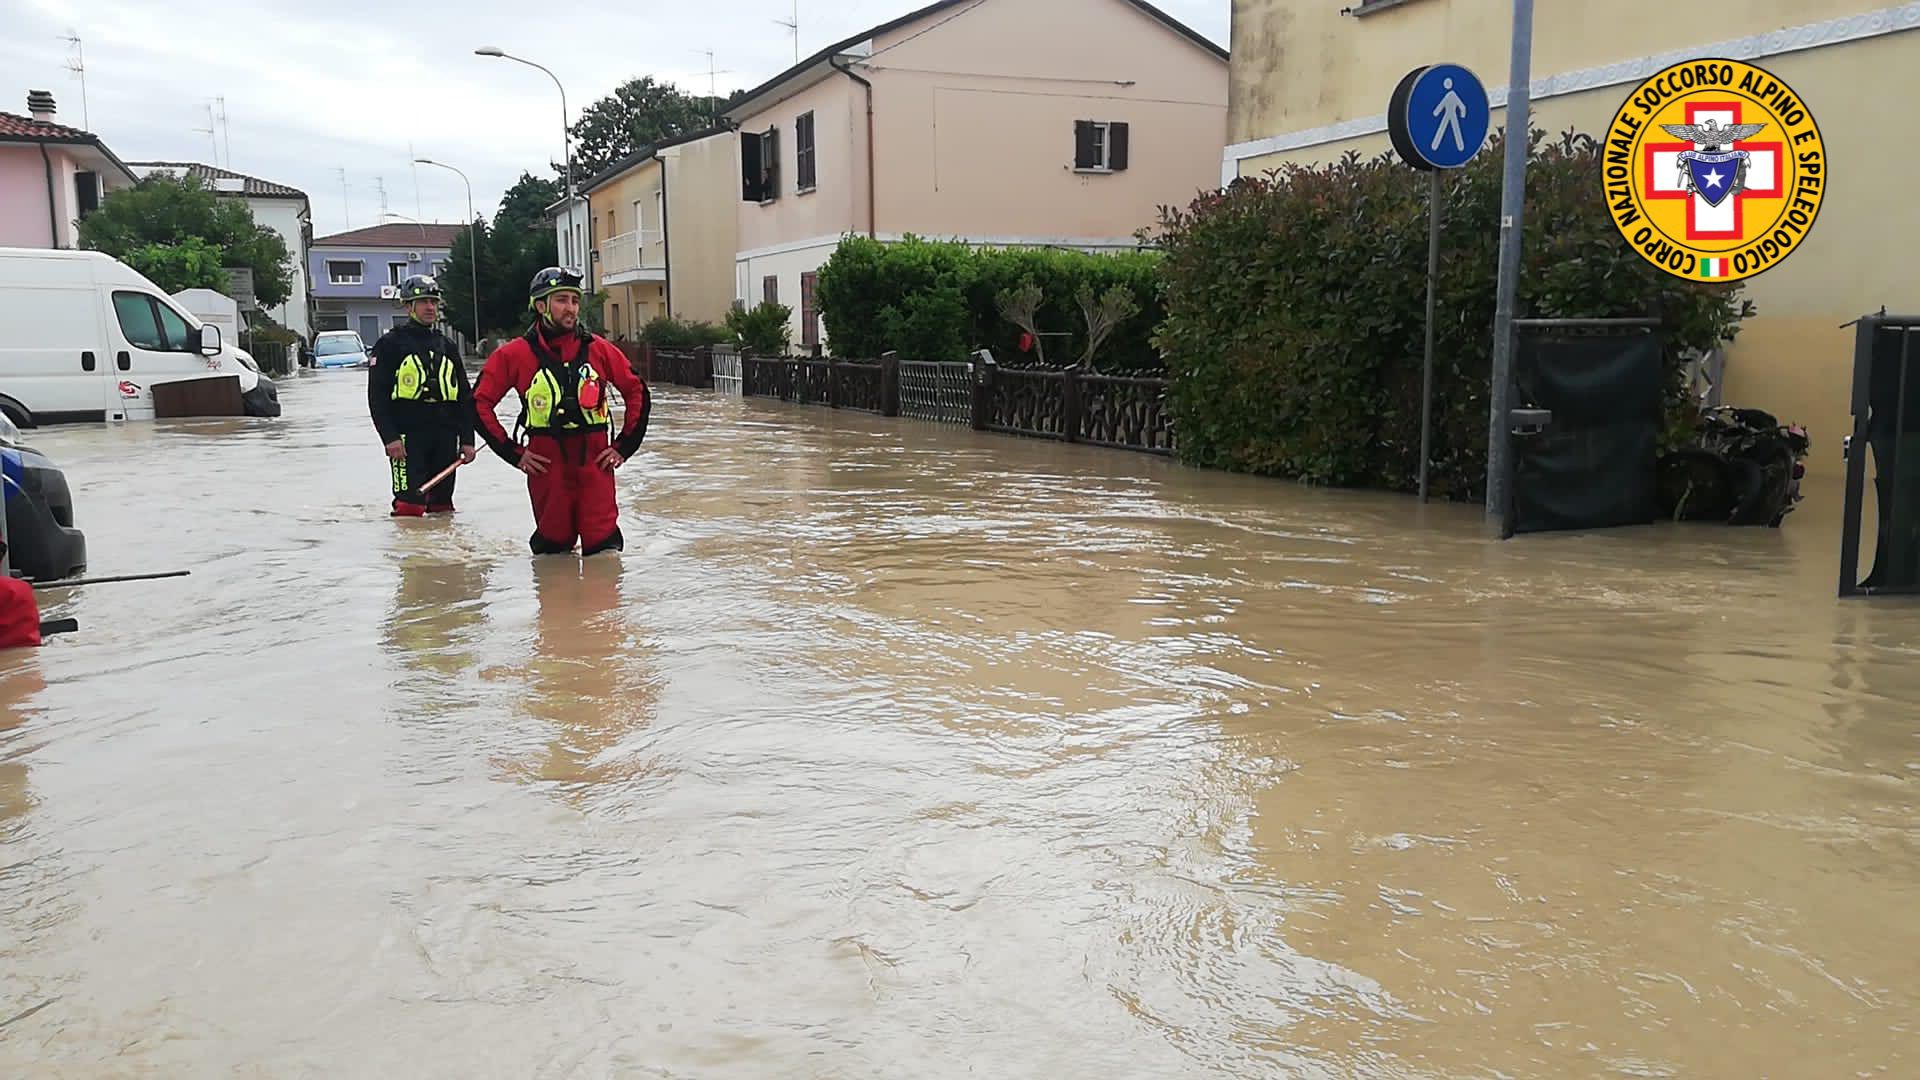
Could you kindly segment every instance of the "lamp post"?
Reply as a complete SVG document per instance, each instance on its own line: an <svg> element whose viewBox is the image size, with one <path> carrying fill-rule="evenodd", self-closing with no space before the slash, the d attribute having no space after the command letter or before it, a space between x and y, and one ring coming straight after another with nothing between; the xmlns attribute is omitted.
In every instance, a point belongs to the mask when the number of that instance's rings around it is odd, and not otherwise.
<svg viewBox="0 0 1920 1080"><path fill-rule="evenodd" d="M478 239L472 205L470 182L464 172L453 166L430 159L416 157L415 162L447 169L454 172L461 177L467 188L467 213L470 237L470 269L472 273L472 296L474 331L473 347L477 349L481 340L480 301L477 284Z"/></svg>
<svg viewBox="0 0 1920 1080"><path fill-rule="evenodd" d="M563 159L567 202L568 236L574 236L576 228L574 187L571 170L570 133L567 123L567 108L564 87L554 73L542 65L505 52L497 47L487 46L474 50L476 55L508 59L536 68L548 74L560 92L562 109ZM584 270L584 257L581 261Z"/></svg>

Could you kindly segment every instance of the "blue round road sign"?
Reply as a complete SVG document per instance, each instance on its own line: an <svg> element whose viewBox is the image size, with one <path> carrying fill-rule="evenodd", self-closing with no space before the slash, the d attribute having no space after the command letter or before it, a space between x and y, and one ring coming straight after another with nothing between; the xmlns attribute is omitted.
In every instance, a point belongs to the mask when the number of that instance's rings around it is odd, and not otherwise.
<svg viewBox="0 0 1920 1080"><path fill-rule="evenodd" d="M1395 149L1410 166L1425 170L1459 168L1471 160L1484 144L1490 127L1490 103L1483 85L1471 71L1457 64L1438 64L1414 69L1395 88L1388 111L1389 131Z"/></svg>

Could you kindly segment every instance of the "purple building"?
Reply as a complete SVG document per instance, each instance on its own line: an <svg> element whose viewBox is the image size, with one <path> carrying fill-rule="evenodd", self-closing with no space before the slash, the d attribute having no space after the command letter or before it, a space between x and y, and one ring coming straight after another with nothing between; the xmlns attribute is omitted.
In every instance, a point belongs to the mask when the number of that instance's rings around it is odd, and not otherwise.
<svg viewBox="0 0 1920 1080"><path fill-rule="evenodd" d="M465 225L394 223L344 232L313 240L309 256L316 330L356 330L369 347L387 330L407 318L397 298L397 288L409 275L424 273L445 279L452 242L465 229ZM461 342L464 349L470 345L454 326L444 328Z"/></svg>

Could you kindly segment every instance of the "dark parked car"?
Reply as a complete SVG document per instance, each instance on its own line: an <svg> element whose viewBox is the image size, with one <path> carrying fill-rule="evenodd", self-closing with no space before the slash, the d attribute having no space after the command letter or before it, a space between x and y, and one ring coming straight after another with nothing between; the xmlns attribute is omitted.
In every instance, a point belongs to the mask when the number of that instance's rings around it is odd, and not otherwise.
<svg viewBox="0 0 1920 1080"><path fill-rule="evenodd" d="M63 471L45 455L21 442L19 431L12 422L0 414L0 486L4 486L6 538L10 570L31 581L51 581L77 576L86 571L86 544L83 532L74 527L73 499Z"/></svg>

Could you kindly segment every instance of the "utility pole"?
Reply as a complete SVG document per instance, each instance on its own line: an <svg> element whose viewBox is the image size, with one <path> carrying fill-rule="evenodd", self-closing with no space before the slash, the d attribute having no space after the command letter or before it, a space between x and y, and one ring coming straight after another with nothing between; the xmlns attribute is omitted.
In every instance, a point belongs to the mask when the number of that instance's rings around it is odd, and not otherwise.
<svg viewBox="0 0 1920 1080"><path fill-rule="evenodd" d="M409 139L409 156L411 163L411 168L416 197L416 221L424 217L421 201L418 168L418 159L415 154L413 145Z"/></svg>
<svg viewBox="0 0 1920 1080"><path fill-rule="evenodd" d="M1486 511L1487 519L1504 533L1506 507L1509 500L1511 377L1515 297L1521 260L1527 159L1530 146L1530 71L1533 0L1513 0L1513 14L1500 227L1496 308L1491 379Z"/></svg>
<svg viewBox="0 0 1920 1080"><path fill-rule="evenodd" d="M215 98L219 108L219 120L223 140L225 144L225 167L231 169L232 163L231 154L230 133L228 129L228 117L223 95Z"/></svg>
<svg viewBox="0 0 1920 1080"><path fill-rule="evenodd" d="M86 87L84 52L81 39L73 28L69 28L64 38L76 51L75 58L68 61L67 69L78 76L82 92L83 106L83 129L90 130L90 118Z"/></svg>

